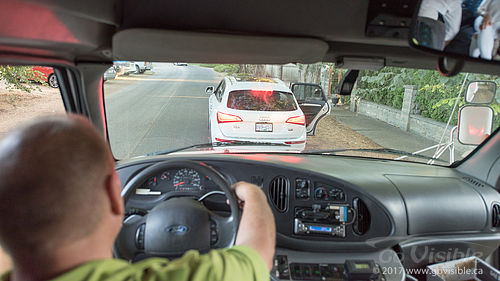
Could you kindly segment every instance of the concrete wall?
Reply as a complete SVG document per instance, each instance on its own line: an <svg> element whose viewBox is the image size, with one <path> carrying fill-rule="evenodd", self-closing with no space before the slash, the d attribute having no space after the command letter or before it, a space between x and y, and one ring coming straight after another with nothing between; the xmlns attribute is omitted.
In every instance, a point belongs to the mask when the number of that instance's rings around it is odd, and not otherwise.
<svg viewBox="0 0 500 281"><path fill-rule="evenodd" d="M357 112L382 121L397 127L400 127L401 119L401 111L388 106L383 105L363 100L360 100L357 108Z"/></svg>
<svg viewBox="0 0 500 281"><path fill-rule="evenodd" d="M402 126L404 122L402 111L394 108L363 100L360 100L357 105L357 112L362 114L382 121L392 125L403 129ZM438 144L445 128L446 124L418 115L409 115L408 131L434 141ZM469 151L475 147L473 146L467 146L459 143L456 137L456 131L453 137L456 151L461 154ZM448 128L444 136L444 141L449 140L451 128Z"/></svg>

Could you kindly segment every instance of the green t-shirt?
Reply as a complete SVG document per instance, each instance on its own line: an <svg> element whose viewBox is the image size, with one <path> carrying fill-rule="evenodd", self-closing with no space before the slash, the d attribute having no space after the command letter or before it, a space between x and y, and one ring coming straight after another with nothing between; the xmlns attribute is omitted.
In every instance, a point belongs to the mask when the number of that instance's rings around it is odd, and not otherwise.
<svg viewBox="0 0 500 281"><path fill-rule="evenodd" d="M76 281L80 280L99 281L137 280L150 281L162 280L181 281L187 280L200 281L206 280L207 281L215 280L220 281L269 281L269 272L266 264L263 259L253 248L241 245L226 249L213 250L206 254L201 255L196 251L188 251L182 258L170 261L162 258L151 258L132 264L125 261L116 259L98 260L92 261L81 265L53 279L55 281ZM9 273L5 273L1 278L2 281L9 281Z"/></svg>

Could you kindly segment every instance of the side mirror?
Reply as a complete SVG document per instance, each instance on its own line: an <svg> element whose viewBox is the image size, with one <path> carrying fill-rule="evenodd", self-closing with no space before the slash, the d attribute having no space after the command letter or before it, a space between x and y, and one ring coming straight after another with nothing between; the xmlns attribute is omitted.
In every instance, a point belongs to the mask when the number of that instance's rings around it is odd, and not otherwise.
<svg viewBox="0 0 500 281"><path fill-rule="evenodd" d="M495 97L496 91L496 83L492 81L472 81L474 82L469 82L465 96L466 103L477 104L488 104L492 103Z"/></svg>
<svg viewBox="0 0 500 281"><path fill-rule="evenodd" d="M468 145L479 145L486 138L491 134L494 116L494 112L492 108L488 106L466 105L460 109L459 113L458 128L458 139L460 143Z"/></svg>
<svg viewBox="0 0 500 281"><path fill-rule="evenodd" d="M214 92L214 87L212 86L210 86L206 88L205 92L208 94L213 94Z"/></svg>
<svg viewBox="0 0 500 281"><path fill-rule="evenodd" d="M337 91L338 94L343 95L351 95L351 93L354 87L354 85L359 74L359 70L349 70L342 79L338 86Z"/></svg>

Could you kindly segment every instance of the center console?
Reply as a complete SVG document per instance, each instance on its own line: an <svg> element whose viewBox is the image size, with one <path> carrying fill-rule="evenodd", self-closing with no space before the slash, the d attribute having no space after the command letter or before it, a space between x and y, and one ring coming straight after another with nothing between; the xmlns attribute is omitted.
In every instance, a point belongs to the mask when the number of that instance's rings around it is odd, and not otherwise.
<svg viewBox="0 0 500 281"><path fill-rule="evenodd" d="M276 250L273 269L271 272L272 279L277 280L313 280L336 281L364 280L381 281L399 281L404 280L404 269L395 252L391 250L385 250L376 252L362 253L322 253L302 252L280 248Z"/></svg>

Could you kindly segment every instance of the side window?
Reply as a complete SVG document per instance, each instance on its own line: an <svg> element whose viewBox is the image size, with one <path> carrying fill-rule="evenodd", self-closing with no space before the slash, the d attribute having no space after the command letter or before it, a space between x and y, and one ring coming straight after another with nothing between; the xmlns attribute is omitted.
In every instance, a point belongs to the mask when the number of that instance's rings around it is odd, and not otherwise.
<svg viewBox="0 0 500 281"><path fill-rule="evenodd" d="M216 95L216 97L219 102L221 102L222 98L225 88L225 82L224 79L218 87L215 93Z"/></svg>
<svg viewBox="0 0 500 281"><path fill-rule="evenodd" d="M295 85L294 85L292 90L295 96L298 101L320 101L324 99L321 88L317 85L297 84Z"/></svg>
<svg viewBox="0 0 500 281"><path fill-rule="evenodd" d="M0 65L0 139L18 126L26 122L45 116L65 113L65 109L58 86L57 78L52 67L42 66L18 66Z"/></svg>

